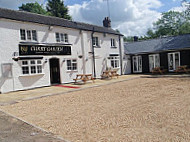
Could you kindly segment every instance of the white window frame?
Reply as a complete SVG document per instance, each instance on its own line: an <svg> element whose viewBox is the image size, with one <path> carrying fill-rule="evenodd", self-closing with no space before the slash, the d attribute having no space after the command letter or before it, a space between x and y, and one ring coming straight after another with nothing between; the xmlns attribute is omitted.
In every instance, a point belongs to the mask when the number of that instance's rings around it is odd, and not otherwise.
<svg viewBox="0 0 190 142"><path fill-rule="evenodd" d="M78 64L77 59L73 58L75 59L67 59L66 62L67 67L67 71L77 71L78 69ZM71 61L71 66L69 66L68 65L68 61ZM73 69L74 66L72 65L76 64L76 69ZM68 68L70 67L70 69Z"/></svg>
<svg viewBox="0 0 190 142"><path fill-rule="evenodd" d="M40 59L32 59L30 60L21 60L21 71L23 76L32 75L43 74L43 69L42 60ZM27 67L28 69L28 73L23 73L23 67ZM35 73L32 73L32 67L35 67ZM27 64L23 64L23 62L27 62ZM40 73L39 71L39 66L41 69ZM34 64L30 63L33 61L34 61Z"/></svg>
<svg viewBox="0 0 190 142"><path fill-rule="evenodd" d="M120 68L120 57L118 56L110 56L109 59L110 59L110 63L111 67L115 69ZM112 67L112 63L113 61L113 65Z"/></svg>
<svg viewBox="0 0 190 142"><path fill-rule="evenodd" d="M179 67L180 65L180 52L170 52L172 53L168 53L168 70L172 72L176 70L175 58L175 54L178 54L179 62ZM172 55L173 61L173 69L170 69L170 55Z"/></svg>
<svg viewBox="0 0 190 142"><path fill-rule="evenodd" d="M62 33L56 32L55 34L56 42L66 43L70 43L69 42L68 34L66 33Z"/></svg>
<svg viewBox="0 0 190 142"><path fill-rule="evenodd" d="M160 67L160 55L158 54L153 54L149 55L149 69L150 73L155 67ZM153 68L151 69L150 63L151 65L150 61L150 57L152 56L153 58ZM156 65L156 56L158 56L158 61L159 59L158 63L159 61L159 65Z"/></svg>
<svg viewBox="0 0 190 142"><path fill-rule="evenodd" d="M114 38L111 38L111 48L116 48L116 42Z"/></svg>
<svg viewBox="0 0 190 142"><path fill-rule="evenodd" d="M28 41L37 42L38 40L37 35L37 31L36 30L26 29L22 29L21 27L20 32L20 36L20 40L24 41ZM24 33L21 32L22 31L24 31ZM24 40L23 38L24 35ZM35 31L35 35L34 33Z"/></svg>
<svg viewBox="0 0 190 142"><path fill-rule="evenodd" d="M138 55L139 56L133 56L132 58L133 62L133 72L136 73L141 73L142 71L142 56ZM135 72L134 68L135 70L134 65L134 58L136 57L137 61L136 59L137 63L137 69L139 69L139 70L136 70ZM139 68L139 63L140 65L139 60L141 60L141 65L140 70Z"/></svg>
<svg viewBox="0 0 190 142"><path fill-rule="evenodd" d="M99 41L97 36L92 38L94 39L92 40L94 48L95 47L99 47Z"/></svg>

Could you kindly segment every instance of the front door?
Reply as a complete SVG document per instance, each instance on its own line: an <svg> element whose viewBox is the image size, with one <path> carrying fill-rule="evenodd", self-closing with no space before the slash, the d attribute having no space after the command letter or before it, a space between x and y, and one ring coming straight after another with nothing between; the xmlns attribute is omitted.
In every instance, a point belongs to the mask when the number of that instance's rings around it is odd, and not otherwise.
<svg viewBox="0 0 190 142"><path fill-rule="evenodd" d="M180 67L180 53L178 52L174 52L176 53L168 53L168 61L169 71L175 71L176 70L179 65Z"/></svg>
<svg viewBox="0 0 190 142"><path fill-rule="evenodd" d="M50 74L51 84L59 84L60 82L60 72L59 59L53 58L54 59L50 59Z"/></svg>
<svg viewBox="0 0 190 142"><path fill-rule="evenodd" d="M142 72L142 56L133 56L133 71L134 73L138 73Z"/></svg>
<svg viewBox="0 0 190 142"><path fill-rule="evenodd" d="M154 55L149 55L149 68L150 72L156 67L160 67L160 61L159 54L152 54Z"/></svg>

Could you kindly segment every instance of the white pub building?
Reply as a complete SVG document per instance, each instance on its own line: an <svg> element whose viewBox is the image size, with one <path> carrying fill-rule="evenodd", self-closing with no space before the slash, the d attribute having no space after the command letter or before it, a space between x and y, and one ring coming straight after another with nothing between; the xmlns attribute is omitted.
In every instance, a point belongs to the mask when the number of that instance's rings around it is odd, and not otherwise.
<svg viewBox="0 0 190 142"><path fill-rule="evenodd" d="M0 92L3 93L20 90L30 89L38 87L49 86L53 84L59 84L73 82L73 79L76 78L76 74L91 74L96 78L100 78L103 71L110 67L118 69L118 74L122 75L123 66L122 63L124 51L123 42L123 35L111 29L111 21L106 17L103 22L103 27L77 22L67 20L60 18L47 16L19 11L0 8Z"/></svg>

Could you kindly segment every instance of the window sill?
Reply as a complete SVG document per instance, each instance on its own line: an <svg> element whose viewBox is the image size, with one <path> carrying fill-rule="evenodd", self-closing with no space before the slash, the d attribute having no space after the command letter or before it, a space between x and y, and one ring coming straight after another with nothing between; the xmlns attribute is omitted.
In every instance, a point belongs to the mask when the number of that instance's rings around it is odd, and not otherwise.
<svg viewBox="0 0 190 142"><path fill-rule="evenodd" d="M68 70L65 72L69 73L74 72L78 72L78 70Z"/></svg>
<svg viewBox="0 0 190 142"><path fill-rule="evenodd" d="M21 40L21 42L29 42L34 43L38 43L38 41L34 40Z"/></svg>
<svg viewBox="0 0 190 142"><path fill-rule="evenodd" d="M94 48L102 48L98 45L97 47L97 45L93 45Z"/></svg>
<svg viewBox="0 0 190 142"><path fill-rule="evenodd" d="M21 75L18 77L27 77L38 76L46 74L44 73L41 73L37 74L31 74Z"/></svg>
<svg viewBox="0 0 190 142"><path fill-rule="evenodd" d="M116 49L117 47L116 46L112 46L111 48Z"/></svg>

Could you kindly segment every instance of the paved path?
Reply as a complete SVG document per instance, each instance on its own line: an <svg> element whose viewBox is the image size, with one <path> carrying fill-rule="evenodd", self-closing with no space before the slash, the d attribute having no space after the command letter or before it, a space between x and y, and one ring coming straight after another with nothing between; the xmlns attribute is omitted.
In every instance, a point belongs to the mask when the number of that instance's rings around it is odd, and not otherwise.
<svg viewBox="0 0 190 142"><path fill-rule="evenodd" d="M95 83L93 83L90 81L89 81L85 84L74 84L72 83L68 84L64 84L66 87L53 86L38 88L29 90L12 92L3 94L0 94L0 106L14 104L23 101L45 97L54 95L58 95L70 92L79 90L93 87L110 84L117 82L129 80L133 79L138 78L141 76L139 75L122 75L124 76L119 76L119 78L115 78L107 80L101 80L99 79L95 80ZM68 86L72 87L76 87L74 88L67 88L69 87Z"/></svg>
<svg viewBox="0 0 190 142"><path fill-rule="evenodd" d="M60 138L56 137L52 134L44 131L40 129L30 125L25 122L24 122L9 115L4 113L5 112L0 111L0 142L66 142Z"/></svg>

